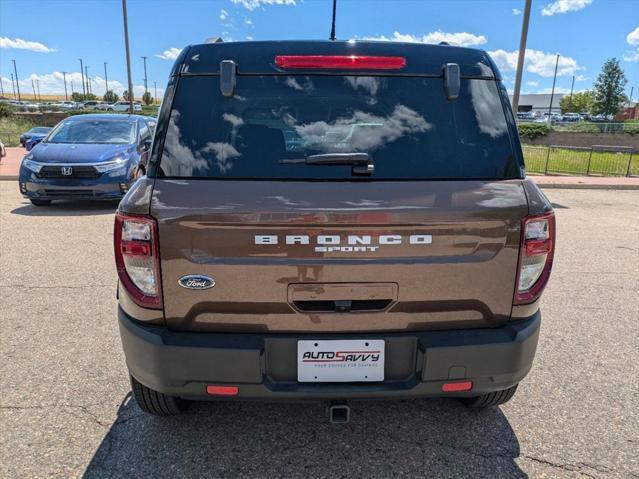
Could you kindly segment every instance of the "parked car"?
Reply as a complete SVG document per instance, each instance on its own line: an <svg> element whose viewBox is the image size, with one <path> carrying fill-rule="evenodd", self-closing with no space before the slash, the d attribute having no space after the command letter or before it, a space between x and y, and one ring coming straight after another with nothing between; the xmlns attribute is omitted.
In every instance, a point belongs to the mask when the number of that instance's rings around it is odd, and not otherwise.
<svg viewBox="0 0 639 479"><path fill-rule="evenodd" d="M138 167L140 162L145 165L151 142L151 126L156 119L135 115L90 114L69 117L58 124L44 141L35 146L24 158L19 171L19 185L21 193L36 206L47 206L55 199L119 199L126 193L134 180L143 173Z"/></svg>
<svg viewBox="0 0 639 479"><path fill-rule="evenodd" d="M169 97L163 102L147 175L136 182L117 208L114 232L115 256L119 281L119 327L133 393L142 410L159 415L178 414L190 399L312 399L328 401L331 421L348 421L350 399L455 396L471 407L491 407L509 401L533 364L541 320L539 302L553 263L555 221L552 206L533 181L526 177L517 131L500 73L486 52L475 49L409 43L278 42L193 45L184 50L173 67Z"/></svg>
<svg viewBox="0 0 639 479"><path fill-rule="evenodd" d="M20 135L19 140L21 146L25 147L28 140L32 138L39 138L40 140L46 136L52 129L51 127L34 127Z"/></svg>
<svg viewBox="0 0 639 479"><path fill-rule="evenodd" d="M563 121L566 122L577 122L582 121L582 116L578 113L567 113L563 114Z"/></svg>
<svg viewBox="0 0 639 479"><path fill-rule="evenodd" d="M536 118L535 117L532 112L518 112L517 115L517 119L520 120L528 121L532 121Z"/></svg>
<svg viewBox="0 0 639 479"><path fill-rule="evenodd" d="M0 141L0 159L5 157L6 155L6 149L4 143Z"/></svg>
<svg viewBox="0 0 639 479"><path fill-rule="evenodd" d="M102 110L106 110L108 109L108 105L106 102L102 101L85 101L83 105L85 109Z"/></svg>
<svg viewBox="0 0 639 479"><path fill-rule="evenodd" d="M115 111L122 112L129 111L129 101L120 101L115 103L108 106L106 111ZM135 112L141 112L142 110L141 104L134 102L133 106Z"/></svg>

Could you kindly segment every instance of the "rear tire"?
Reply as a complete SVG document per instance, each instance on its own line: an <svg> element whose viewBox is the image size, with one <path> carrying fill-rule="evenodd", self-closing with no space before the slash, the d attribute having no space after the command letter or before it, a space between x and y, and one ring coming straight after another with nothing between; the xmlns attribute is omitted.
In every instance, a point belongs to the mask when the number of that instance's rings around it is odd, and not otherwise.
<svg viewBox="0 0 639 479"><path fill-rule="evenodd" d="M510 388L504 390L491 392L474 397L459 398L463 404L471 408L481 409L493 407L501 405L509 401L514 395L517 389L518 383Z"/></svg>
<svg viewBox="0 0 639 479"><path fill-rule="evenodd" d="M35 199L30 199L30 202L35 206L41 207L44 206L50 206L52 201L51 200Z"/></svg>
<svg viewBox="0 0 639 479"><path fill-rule="evenodd" d="M179 414L186 409L187 403L179 397L169 396L154 390L140 383L130 375L132 390L133 394L141 410L147 413L159 416L170 416Z"/></svg>

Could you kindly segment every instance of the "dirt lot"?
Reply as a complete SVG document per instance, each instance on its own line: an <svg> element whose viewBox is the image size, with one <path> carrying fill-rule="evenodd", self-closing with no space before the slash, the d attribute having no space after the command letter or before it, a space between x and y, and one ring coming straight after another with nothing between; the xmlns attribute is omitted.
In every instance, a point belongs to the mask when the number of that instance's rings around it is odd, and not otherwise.
<svg viewBox="0 0 639 479"><path fill-rule="evenodd" d="M310 477L382 477L409 476L454 477L638 477L639 397L639 191L548 190L558 216L558 246L555 271L543 303L544 321L535 365L512 402L500 408L483 412L468 411L451 400L354 403L352 423L337 428L326 421L321 404L199 403L182 417L163 419L145 416L131 399L116 325L115 275L111 249L112 214L115 204L62 204L40 210L18 196L16 182L0 181L0 466L0 477Z"/></svg>

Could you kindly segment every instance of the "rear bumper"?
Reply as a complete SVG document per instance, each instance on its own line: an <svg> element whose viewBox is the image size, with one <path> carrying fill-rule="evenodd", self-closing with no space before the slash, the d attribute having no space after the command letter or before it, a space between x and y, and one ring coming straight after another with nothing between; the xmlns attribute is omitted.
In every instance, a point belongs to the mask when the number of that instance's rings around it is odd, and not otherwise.
<svg viewBox="0 0 639 479"><path fill-rule="evenodd" d="M118 313L121 337L129 371L142 384L166 394L195 399L207 399L206 386L210 384L239 386L238 399L342 399L468 396L509 388L523 379L531 368L537 344L541 319L539 311L528 319L513 321L500 328L413 332L409 333L320 335L174 332L165 327L147 325L134 320L119 307ZM296 348L298 339L384 339L386 343L385 381L378 383L300 383L296 381ZM441 393L442 383L471 379L474 385L472 391L464 393Z"/></svg>

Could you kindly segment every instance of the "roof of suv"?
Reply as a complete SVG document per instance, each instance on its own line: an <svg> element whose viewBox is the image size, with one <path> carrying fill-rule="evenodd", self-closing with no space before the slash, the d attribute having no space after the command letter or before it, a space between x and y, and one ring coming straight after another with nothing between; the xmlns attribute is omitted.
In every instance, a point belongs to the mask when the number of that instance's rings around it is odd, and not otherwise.
<svg viewBox="0 0 639 479"><path fill-rule="evenodd" d="M369 41L261 41L216 43L193 45L185 48L177 59L171 74L218 74L221 60L234 60L239 74L276 74L288 71L275 65L274 57L278 55L351 55L374 56L403 56L406 60L406 66L398 71L388 71L380 72L386 75L408 75L441 76L443 66L447 63L457 63L460 67L460 72L463 77L491 79L501 79L499 72L489 55L483 50L444 45L435 45L397 42ZM312 73L317 74L317 70L294 69L295 73ZM353 70L342 71L330 70L330 74L353 74ZM381 74L376 70L373 74Z"/></svg>

